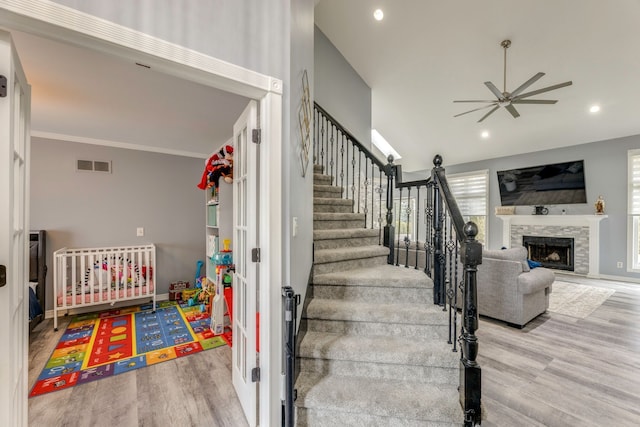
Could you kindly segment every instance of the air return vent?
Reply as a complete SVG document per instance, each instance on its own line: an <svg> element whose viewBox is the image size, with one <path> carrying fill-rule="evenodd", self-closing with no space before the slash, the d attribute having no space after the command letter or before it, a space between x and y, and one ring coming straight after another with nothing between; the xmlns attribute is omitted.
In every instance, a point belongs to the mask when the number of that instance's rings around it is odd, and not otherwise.
<svg viewBox="0 0 640 427"><path fill-rule="evenodd" d="M79 159L77 160L76 169L77 171L92 172L111 173L111 161L86 160Z"/></svg>

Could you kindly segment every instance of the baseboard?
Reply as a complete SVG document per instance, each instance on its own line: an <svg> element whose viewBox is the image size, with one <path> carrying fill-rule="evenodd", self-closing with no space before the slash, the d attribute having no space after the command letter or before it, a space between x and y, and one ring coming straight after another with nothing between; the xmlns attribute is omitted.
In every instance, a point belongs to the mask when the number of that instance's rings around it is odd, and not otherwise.
<svg viewBox="0 0 640 427"><path fill-rule="evenodd" d="M81 314L89 312L96 311L96 308L104 307L110 303L106 303L103 305L94 305L85 307L81 307L68 310L65 314ZM161 294L156 294L156 301L164 301L169 299L169 293L165 293ZM127 300L114 304L113 307L121 307L129 305L136 300ZM45 315L45 319L53 319L54 315L54 310L46 310Z"/></svg>

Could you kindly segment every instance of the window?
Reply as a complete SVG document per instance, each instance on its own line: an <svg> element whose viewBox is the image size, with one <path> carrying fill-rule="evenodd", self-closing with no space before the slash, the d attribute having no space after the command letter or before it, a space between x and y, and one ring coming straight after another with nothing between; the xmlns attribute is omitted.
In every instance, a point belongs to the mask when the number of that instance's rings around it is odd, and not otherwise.
<svg viewBox="0 0 640 427"><path fill-rule="evenodd" d="M478 227L478 234L475 238L484 245L487 246L488 226L487 218L488 210L488 170L481 170L472 172L457 174L447 175L447 181L465 221L473 221Z"/></svg>
<svg viewBox="0 0 640 427"><path fill-rule="evenodd" d="M409 198L405 197L400 199L394 199L393 211L394 213L394 221L393 225L397 227L396 234L396 238L401 242L403 242L406 236L412 243L416 238L416 199L413 197Z"/></svg>
<svg viewBox="0 0 640 427"><path fill-rule="evenodd" d="M628 212L629 220L628 225L629 229L628 254L628 265L634 270L640 270L640 150L628 150Z"/></svg>

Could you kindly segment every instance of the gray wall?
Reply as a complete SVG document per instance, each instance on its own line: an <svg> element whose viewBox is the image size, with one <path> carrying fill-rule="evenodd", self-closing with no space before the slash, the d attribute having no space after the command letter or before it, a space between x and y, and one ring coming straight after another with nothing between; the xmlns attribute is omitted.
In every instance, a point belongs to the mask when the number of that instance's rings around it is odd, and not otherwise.
<svg viewBox="0 0 640 427"><path fill-rule="evenodd" d="M100 0L53 0L58 3L180 45L208 55L282 80L284 84L283 93L283 165L284 169L283 200L283 243L284 247L283 272L284 281L303 294L311 266L312 233L310 211L312 204L311 178L305 179L301 177L297 155L298 140L297 107L300 97L300 78L302 69L309 69L310 82L313 86L313 0L188 0L112 0L107 2ZM299 234L295 239L291 235L291 216L297 216L301 221ZM297 257L294 261L289 257L292 252ZM295 193L295 206L291 199Z"/></svg>
<svg viewBox="0 0 640 427"><path fill-rule="evenodd" d="M315 100L321 106L366 147L371 147L371 89L351 66L326 36L321 32L319 28L315 27L314 51L315 55Z"/></svg>
<svg viewBox="0 0 640 427"><path fill-rule="evenodd" d="M578 214L591 214L595 212L594 204L599 194L604 196L606 204L605 212L609 217L600 223L600 271L602 275L627 277L640 280L640 274L627 272L627 150L640 148L640 135L589 143L568 147L457 165L448 166L444 163L447 173L454 173L484 169L489 169L489 189L490 195L489 218L489 248L500 249L502 242L502 221L494 216L494 208L501 205L496 171L501 170L567 161L584 159L586 176L587 204L582 204L548 206L550 214L561 214L564 208L567 215ZM531 214L532 207L517 207L516 214ZM618 261L623 261L624 268L620 269L615 266Z"/></svg>
<svg viewBox="0 0 640 427"><path fill-rule="evenodd" d="M137 0L53 0L55 2L162 39L261 73L285 80L287 69L287 53L290 0Z"/></svg>
<svg viewBox="0 0 640 427"><path fill-rule="evenodd" d="M63 247L95 247L129 245L153 243L157 245L157 293L166 293L170 282L179 280L194 281L196 261L204 258L205 195L197 187L204 164L203 159L176 156L132 150L33 138L31 165L31 228L47 230L48 237L47 309L53 309L53 271L52 252ZM112 173L75 172L76 159L112 160ZM145 237L136 237L136 227L144 227Z"/></svg>
<svg viewBox="0 0 640 427"><path fill-rule="evenodd" d="M291 2L290 67L290 108L287 127L290 132L289 146L285 153L286 170L284 197L285 201L283 230L286 237L285 258L287 262L285 284L290 285L304 299L312 265L313 229L313 164L312 151L310 151L305 177L302 177L303 168L300 157L302 136L299 124L299 116L303 93L302 77L305 69L307 71L309 88L311 95L311 104L313 103L314 89L314 8L314 0L299 0ZM298 220L298 233L294 238L292 230L292 220L295 216ZM298 317L303 313L299 310Z"/></svg>

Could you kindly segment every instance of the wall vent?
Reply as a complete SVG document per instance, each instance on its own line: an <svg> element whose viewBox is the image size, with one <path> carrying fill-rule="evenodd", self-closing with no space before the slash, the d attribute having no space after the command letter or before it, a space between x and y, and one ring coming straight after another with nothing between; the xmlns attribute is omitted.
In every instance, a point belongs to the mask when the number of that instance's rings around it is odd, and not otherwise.
<svg viewBox="0 0 640 427"><path fill-rule="evenodd" d="M92 172L111 173L111 161L106 161L90 160L78 159L76 165L76 171L88 172Z"/></svg>

